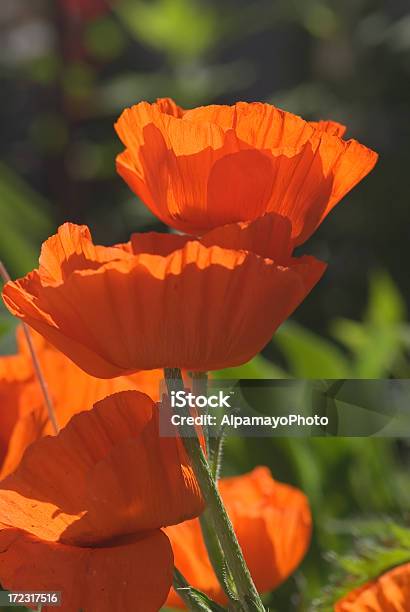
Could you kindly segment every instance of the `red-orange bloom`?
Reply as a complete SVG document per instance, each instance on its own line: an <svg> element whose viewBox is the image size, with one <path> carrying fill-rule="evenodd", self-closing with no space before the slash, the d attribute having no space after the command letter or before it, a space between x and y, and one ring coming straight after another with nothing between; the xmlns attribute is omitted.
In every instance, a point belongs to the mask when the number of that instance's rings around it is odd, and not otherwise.
<svg viewBox="0 0 410 612"><path fill-rule="evenodd" d="M0 584L9 590L62 591L62 612L71 612L83 609L89 612L109 612L126 609L142 612L157 612L167 597L172 581L173 556L169 540L160 528L197 516L203 509L202 497L179 437L163 438L159 437L158 408L147 395L134 391L126 391L113 395L96 404L93 409L74 416L69 423L57 436L42 438L28 448L17 470L0 483Z"/></svg>
<svg viewBox="0 0 410 612"><path fill-rule="evenodd" d="M311 290L323 273L325 265L312 257L291 258L290 253L290 224L284 217L270 214L249 224L236 224L213 230L198 241L186 236L149 233L133 235L130 243L108 248L94 245L87 227L65 224L43 245L39 268L18 281L8 283L3 290L4 301L11 312L24 320L88 373L101 378L117 376L136 371L165 367L178 367L189 370L212 370L244 363L256 354L270 339L275 330L293 311Z"/></svg>
<svg viewBox="0 0 410 612"><path fill-rule="evenodd" d="M240 221L249 221L270 212L277 213L291 220L293 244L301 244L310 236L329 212L375 166L377 154L353 140L343 141L344 126L331 121L309 122L267 104L239 102L232 106L211 105L184 111L171 100L163 99L153 104L142 102L124 111L115 127L126 149L117 157L117 170L131 188L160 220L169 225L188 234L200 235L218 226Z"/></svg>
<svg viewBox="0 0 410 612"><path fill-rule="evenodd" d="M345 597L335 604L335 612L408 612L410 604L410 563L408 563L397 567L380 576L380 577L354 590Z"/></svg>
<svg viewBox="0 0 410 612"><path fill-rule="evenodd" d="M41 437L53 433L41 391L33 369L32 362L22 329L19 329L17 336L19 351L16 355L0 357L0 479L16 469L27 446ZM147 372L142 371L132 376L112 379L97 379L86 374L71 361L36 334L33 334L37 354L54 407L59 426L63 428L74 414L90 408L95 402L115 392L135 389L145 392L154 400L159 399L159 391L162 372L158 370Z"/></svg>
<svg viewBox="0 0 410 612"><path fill-rule="evenodd" d="M275 588L293 572L304 556L309 544L311 532L311 515L307 499L303 493L293 487L274 481L267 468L260 467L245 475L221 480L219 484L221 495L231 519L246 561L258 591L262 593L267 592ZM174 550L175 565L192 585L220 603L224 603L226 599L209 562L198 519L165 529ZM167 602L169 606L184 607L179 597L173 589L169 595Z"/></svg>

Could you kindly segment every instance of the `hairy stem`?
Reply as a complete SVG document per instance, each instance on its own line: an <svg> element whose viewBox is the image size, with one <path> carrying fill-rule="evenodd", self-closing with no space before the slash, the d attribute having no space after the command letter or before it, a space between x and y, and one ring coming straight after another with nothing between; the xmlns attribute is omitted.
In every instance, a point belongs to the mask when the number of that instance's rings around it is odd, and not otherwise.
<svg viewBox="0 0 410 612"><path fill-rule="evenodd" d="M242 551L235 534L232 524L226 511L199 440L194 426L190 426L185 423L180 428L180 433L186 450L191 460L194 471L206 503L209 517L224 553L229 570L234 582L242 612L264 612L264 608L247 566L244 560ZM164 373L169 392L183 390L184 386L181 371L177 368L167 368ZM180 415L184 416L191 416L187 407Z"/></svg>

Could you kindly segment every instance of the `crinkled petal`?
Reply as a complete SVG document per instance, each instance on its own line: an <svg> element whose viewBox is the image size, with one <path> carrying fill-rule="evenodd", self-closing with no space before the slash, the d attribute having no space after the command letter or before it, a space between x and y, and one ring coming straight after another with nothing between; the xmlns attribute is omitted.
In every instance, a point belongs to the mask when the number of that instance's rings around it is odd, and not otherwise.
<svg viewBox="0 0 410 612"><path fill-rule="evenodd" d="M240 140L259 150L270 150L282 147L296 148L305 143L314 132L314 128L300 117L282 110L274 106L265 103L255 102L250 103L244 102L239 102L232 106L216 105L205 106L186 111L184 115L184 121L189 121L200 124L207 123L217 125L225 131L234 131Z"/></svg>
<svg viewBox="0 0 410 612"><path fill-rule="evenodd" d="M117 170L159 218L179 229L193 233L224 223L252 218L249 211L255 216L255 207L263 213L273 188L270 158L239 139L233 130L227 133L218 125L207 122L196 122L185 119L191 111L186 112L183 119L160 113L157 106L141 103L124 112L115 126L127 149L117 160ZM185 221L192 214L195 219L194 231L191 224Z"/></svg>
<svg viewBox="0 0 410 612"><path fill-rule="evenodd" d="M374 166L378 158L374 152L353 140L347 142L323 132L317 133L309 139L297 153L290 155L273 153L274 159L275 187L267 207L267 212L274 212L288 218L292 225L292 237L296 245L300 245L310 237L330 211Z"/></svg>
<svg viewBox="0 0 410 612"><path fill-rule="evenodd" d="M175 117L182 117L185 111L179 106L170 98L158 98L155 103L155 104L161 112L171 115Z"/></svg>
<svg viewBox="0 0 410 612"><path fill-rule="evenodd" d="M164 223L189 234L201 235L219 226L239 221L247 222L269 212L275 212L288 217L292 224L292 236L298 245L306 240L330 211L373 167L377 160L377 154L353 140L343 142L344 126L332 121L307 122L299 117L276 108L268 104L240 102L233 106L210 105L186 111L182 114L163 112L159 106L141 103L124 112L115 126L127 149L117 159L118 171L129 185Z"/></svg>
<svg viewBox="0 0 410 612"><path fill-rule="evenodd" d="M407 612L409 608L410 596L410 562L396 567L374 580L354 590L345 597L338 601L335 606L335 612Z"/></svg>
<svg viewBox="0 0 410 612"><path fill-rule="evenodd" d="M346 126L337 122L330 120L321 120L317 121L309 121L309 125L320 131L326 132L329 134L334 135L339 137L343 137L346 131Z"/></svg>
<svg viewBox="0 0 410 612"><path fill-rule="evenodd" d="M238 222L220 226L208 232L198 241L206 247L218 246L228 250L247 251L271 259L277 263L288 263L293 249L293 243L291 239L291 224L289 219L275 213L269 213L250 222ZM166 256L177 250L185 247L187 243L197 240L191 236L175 234L160 234L156 232L132 234L131 239L132 251L136 254L147 253L157 255Z"/></svg>
<svg viewBox="0 0 410 612"><path fill-rule="evenodd" d="M22 529L49 541L63 541L76 544L95 544L123 534L137 533L175 523L198 515L202 509L201 495L179 438L163 438L159 437L158 410L149 397L136 391L125 391L108 397L95 405L94 409L74 416L69 423L57 436L42 438L28 448L17 470L0 484L0 525Z"/></svg>
<svg viewBox="0 0 410 612"><path fill-rule="evenodd" d="M209 211L208 185L209 177L215 162L227 155L239 152L241 145L234 133L226 134L218 125L194 123L160 112L157 106L141 103L124 111L116 125L117 131L127 150L117 158L117 170L131 188L135 190L151 211L163 221L183 231L187 231L190 226L185 219L188 210L195 216L195 231L209 227L208 215L219 218L217 205L212 198ZM241 179L245 160L239 155L238 161L229 165L228 171ZM256 175L255 181L261 180L258 168L250 168L251 177ZM219 182L220 171L214 181ZM264 181L270 182L269 176L265 176Z"/></svg>
<svg viewBox="0 0 410 612"><path fill-rule="evenodd" d="M85 612L112 612L118 610L132 610L136 612L158 612L165 600L172 582L173 557L168 538L159 530L147 533L138 538L130 536L120 543L113 543L97 548L78 547L41 540L23 531L8 529L0 530L0 580L3 587L14 592L25 591L60 591L62 599L61 612L78 612L81 608ZM53 612L57 608L45 605L41 608L45 612Z"/></svg>
<svg viewBox="0 0 410 612"><path fill-rule="evenodd" d="M0 479L4 477L16 469L26 448L33 442L43 436L53 434L53 429L50 422L41 389L34 372L31 356L27 347L27 341L20 326L17 331L19 354L0 358ZM133 389L143 391L156 401L159 397L160 382L164 376L161 370L142 371L129 377L120 377L112 379L98 379L88 375L60 352L55 349L36 333L32 331L31 335L54 408L59 427L64 427L73 415L91 408L95 402L119 391Z"/></svg>
<svg viewBox="0 0 410 612"><path fill-rule="evenodd" d="M42 247L39 262L41 276L44 282L56 283L61 282L75 270L97 269L101 263L127 257L126 250L120 247L105 247L93 245L90 232L87 226L80 226L70 223L66 223L61 226L56 234L46 240Z"/></svg>
<svg viewBox="0 0 410 612"><path fill-rule="evenodd" d="M201 238L201 243L207 246L219 246L228 249L249 251L262 257L271 259L277 263L285 264L289 261L293 248L293 244L291 238L291 224L288 218L282 216L275 213L269 213L251 222L235 223L223 226L210 231Z"/></svg>
<svg viewBox="0 0 410 612"><path fill-rule="evenodd" d="M12 313L22 318L89 374L102 378L116 376L134 371L170 367L192 370L212 370L241 364L253 357L269 341L277 327L286 319L306 296L322 275L326 265L310 257L292 260L285 267L246 251L231 250L213 246L207 247L197 241L188 241L185 246L165 257L143 253L101 265L98 270L77 270L59 285L44 285L38 272L33 272L21 280L7 284L3 291L5 303Z"/></svg>
<svg viewBox="0 0 410 612"><path fill-rule="evenodd" d="M131 376L122 376L111 379L98 379L88 375L57 350L43 352L41 361L59 427L63 428L75 414L91 408L94 403L114 393L125 390L138 390L148 394L154 401L159 399L160 383L163 377L162 370L141 371ZM38 382L36 381L23 385L14 385L17 397L16 402L10 401L9 395L7 404L4 404L1 439L4 437L5 450L0 471L0 480L17 468L26 448L32 443L46 435L53 435L53 430ZM4 418L6 413L10 421L10 428L5 427ZM15 406L20 406L17 414ZM48 367L44 368L45 362Z"/></svg>

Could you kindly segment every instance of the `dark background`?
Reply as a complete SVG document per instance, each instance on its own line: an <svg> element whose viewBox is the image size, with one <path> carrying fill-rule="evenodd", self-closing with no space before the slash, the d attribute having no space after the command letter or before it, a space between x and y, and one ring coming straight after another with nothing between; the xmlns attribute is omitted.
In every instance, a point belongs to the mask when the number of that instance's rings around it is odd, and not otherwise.
<svg viewBox="0 0 410 612"><path fill-rule="evenodd" d="M348 134L381 154L376 168L331 214L300 252L317 255L330 263L325 277L260 357L230 375L249 377L294 376L324 378L410 377L410 329L406 321L410 298L410 277L408 266L410 207L409 197L410 151L410 13L407 1L346 0L150 0L0 0L0 122L0 255L14 277L34 267L41 242L66 220L89 224L96 241L107 244L127 240L132 231L162 228L115 173L114 157L121 149L112 124L126 105L171 95L181 106L263 99L309 119L333 119L348 125ZM271 606L279 611L308 609L312 600L320 595L341 563L333 565L326 554L331 550L343 554L358 545L349 522L335 528L334 520L389 516L405 522L410 504L407 442L383 440L235 440L227 444L225 472L239 473L261 463L269 465L276 477L301 487L309 495L316 525L311 550L300 571L273 595ZM1 314L0 331L7 332L12 320ZM10 348L10 333L4 333L2 349Z"/></svg>

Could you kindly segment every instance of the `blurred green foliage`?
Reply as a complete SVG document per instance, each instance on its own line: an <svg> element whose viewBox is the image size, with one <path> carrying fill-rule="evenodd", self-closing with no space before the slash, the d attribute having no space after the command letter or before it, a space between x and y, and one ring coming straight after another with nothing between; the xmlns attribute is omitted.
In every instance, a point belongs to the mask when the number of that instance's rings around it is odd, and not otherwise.
<svg viewBox="0 0 410 612"><path fill-rule="evenodd" d="M109 0L94 18L72 18L62 1L48 4L39 0L10 0L0 3L2 50L0 61L0 91L2 139L0 143L0 256L14 277L35 267L41 242L61 222L68 220L90 224L97 241L111 243L127 239L131 230L164 229L115 176L114 157L121 147L111 126L121 109L142 99L171 96L181 105L230 103L236 99L267 100L307 118L331 118L347 123L350 134L380 152L381 158L375 172L334 211L303 250L329 261L329 271L292 319L278 330L269 348L246 365L216 374L228 378L349 378L410 377L410 327L406 317L410 294L410 277L406 266L410 219L406 178L410 161L408 110L410 95L410 14L406 1L349 0L343 3L332 0L223 0ZM272 611L306 610L329 588L317 609L323 610L336 595L332 580L343 590L347 573L350 587L403 559L409 546L407 529L410 503L409 470L410 449L407 442L378 439L237 439L230 439L225 450L225 474L244 472L259 464L269 465L275 477L303 488L310 500L315 526L311 548L301 568L266 601ZM13 350L13 322L2 308L0 312L0 353ZM395 526L395 537L384 537L379 516L396 517L382 523ZM372 524L363 520L371 515L377 518L377 532L369 533ZM355 560L347 561L354 545L357 549ZM354 530L350 517L359 517ZM371 541L367 549L359 538Z"/></svg>
<svg viewBox="0 0 410 612"><path fill-rule="evenodd" d="M32 267L38 257L38 244L50 235L52 224L49 216L50 211L45 200L31 189L14 173L4 165L0 163L0 215L2 222L0 226L0 258L7 261L11 274L17 275L23 273Z"/></svg>
<svg viewBox="0 0 410 612"><path fill-rule="evenodd" d="M170 55L173 61L184 60L197 57L207 51L216 41L218 37L218 18L217 13L211 6L207 6L194 0L126 0L119 4L116 10L124 24L128 28L143 42Z"/></svg>

